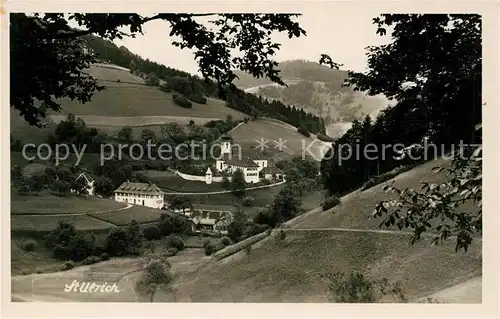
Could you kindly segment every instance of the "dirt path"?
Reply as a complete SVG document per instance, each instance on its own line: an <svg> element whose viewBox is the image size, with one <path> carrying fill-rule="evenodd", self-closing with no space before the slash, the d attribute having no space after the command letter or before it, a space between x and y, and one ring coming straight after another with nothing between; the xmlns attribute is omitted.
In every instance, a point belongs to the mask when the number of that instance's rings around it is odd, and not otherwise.
<svg viewBox="0 0 500 319"><path fill-rule="evenodd" d="M424 303L429 302L427 298L431 299L432 303L482 303L482 276L478 276L470 279L462 283L444 289L417 300L417 302L422 302Z"/></svg>

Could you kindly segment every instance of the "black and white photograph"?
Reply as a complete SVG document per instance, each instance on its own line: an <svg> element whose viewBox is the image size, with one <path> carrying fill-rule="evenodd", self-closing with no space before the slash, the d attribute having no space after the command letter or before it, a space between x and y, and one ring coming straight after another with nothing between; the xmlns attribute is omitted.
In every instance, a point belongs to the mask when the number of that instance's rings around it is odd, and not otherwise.
<svg viewBox="0 0 500 319"><path fill-rule="evenodd" d="M363 3L336 6L333 0L323 11L321 2L312 2L310 10L274 12L225 11L221 4L211 12L146 11L128 12L74 11L69 3L64 11L8 11L2 15L9 67L9 96L4 118L10 130L10 160L2 159L9 200L10 224L1 237L10 245L10 302L61 303L227 303L482 304L484 299L483 258L483 117L486 108L498 108L484 97L483 65L485 21L478 12L398 13L373 5L363 11ZM497 215L499 207L488 205L488 213Z"/></svg>

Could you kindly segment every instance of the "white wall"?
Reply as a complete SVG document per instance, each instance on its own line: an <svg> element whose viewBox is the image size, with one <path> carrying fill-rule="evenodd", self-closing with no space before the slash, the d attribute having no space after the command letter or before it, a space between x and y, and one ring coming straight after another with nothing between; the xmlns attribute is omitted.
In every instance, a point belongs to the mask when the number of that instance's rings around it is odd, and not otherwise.
<svg viewBox="0 0 500 319"><path fill-rule="evenodd" d="M144 195L130 194L119 192L115 193L115 201L120 202L124 202L129 204L133 204L143 206L154 208L159 208L163 207L164 203L164 195Z"/></svg>
<svg viewBox="0 0 500 319"><path fill-rule="evenodd" d="M201 176L195 175L185 174L177 171L177 174L182 178L186 180L193 181L201 181L205 182L206 180L206 179L205 175Z"/></svg>
<svg viewBox="0 0 500 319"><path fill-rule="evenodd" d="M228 141L223 141L221 144L221 153L224 154L230 154L231 152L231 143Z"/></svg>
<svg viewBox="0 0 500 319"><path fill-rule="evenodd" d="M259 173L260 169L256 168L243 168L243 172L245 177L245 182L248 183L258 183L260 179L259 178Z"/></svg>
<svg viewBox="0 0 500 319"><path fill-rule="evenodd" d="M176 174L182 178L182 179L192 181L196 181L207 182L207 175L200 176L196 175L187 174L177 171ZM223 178L224 177L218 176L213 176L212 174L211 181L217 183L218 183L222 182Z"/></svg>

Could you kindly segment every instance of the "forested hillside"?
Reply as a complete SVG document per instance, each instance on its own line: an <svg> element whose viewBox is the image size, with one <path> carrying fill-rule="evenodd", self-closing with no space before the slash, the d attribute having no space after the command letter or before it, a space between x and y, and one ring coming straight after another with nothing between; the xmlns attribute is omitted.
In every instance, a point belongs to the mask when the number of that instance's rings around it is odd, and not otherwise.
<svg viewBox="0 0 500 319"><path fill-rule="evenodd" d="M369 96L365 93L356 91L351 87L342 85L347 77L347 71L332 69L314 62L302 60L293 60L279 63L280 74L288 86L284 87L257 79L253 79L249 75L238 72L239 79L235 81L236 85L260 96L296 106L314 114L323 117L326 125L337 123L346 123L362 119L367 115L374 117L383 109L388 106L389 102L384 96Z"/></svg>
<svg viewBox="0 0 500 319"><path fill-rule="evenodd" d="M125 47L118 47L113 43L97 37L90 36L86 38L88 48L99 56L101 62L110 63L127 68L132 72L146 79L146 83L157 86L162 90L168 92L174 91L180 93L190 100L201 104L206 103L206 96L211 97L222 98L227 102L227 106L250 115L255 118L262 116L278 119L297 127L303 127L313 133L325 133L325 127L323 119L319 116L307 113L303 109L287 105L279 101L267 101L267 99L243 92L239 89L226 87L220 88L213 81L206 81L194 75L165 66L141 57L131 52Z"/></svg>

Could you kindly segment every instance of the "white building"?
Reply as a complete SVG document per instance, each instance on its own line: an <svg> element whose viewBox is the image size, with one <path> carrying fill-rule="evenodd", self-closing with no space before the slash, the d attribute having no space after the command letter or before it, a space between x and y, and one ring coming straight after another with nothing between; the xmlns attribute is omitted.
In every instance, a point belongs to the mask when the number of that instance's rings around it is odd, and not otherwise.
<svg viewBox="0 0 500 319"><path fill-rule="evenodd" d="M139 205L161 209L164 205L164 192L154 184L150 183L135 183L127 181L121 184L115 191L115 201L120 202L124 202L130 204Z"/></svg>
<svg viewBox="0 0 500 319"><path fill-rule="evenodd" d="M211 167L208 167L205 175L205 180L206 184L212 184L213 178L213 174L210 168Z"/></svg>
<svg viewBox="0 0 500 319"><path fill-rule="evenodd" d="M230 140L223 140L221 143L221 153L222 157L216 161L216 168L218 172L223 172L225 171L231 174L238 170L242 170L246 184L247 183L257 183L260 181L259 172L268 166L268 160L256 154L248 155L248 150L246 156L242 150L238 152L233 152Z"/></svg>
<svg viewBox="0 0 500 319"><path fill-rule="evenodd" d="M279 168L275 167L267 167L263 169L262 169L260 173L266 180L281 180L285 178L285 176L281 170Z"/></svg>

